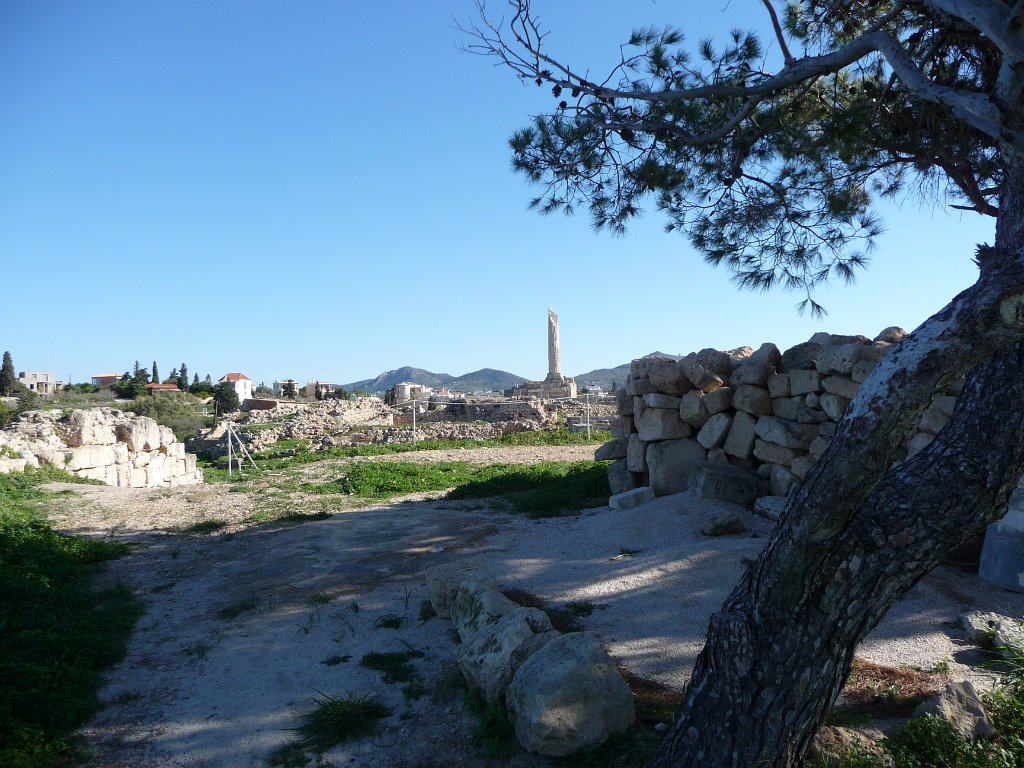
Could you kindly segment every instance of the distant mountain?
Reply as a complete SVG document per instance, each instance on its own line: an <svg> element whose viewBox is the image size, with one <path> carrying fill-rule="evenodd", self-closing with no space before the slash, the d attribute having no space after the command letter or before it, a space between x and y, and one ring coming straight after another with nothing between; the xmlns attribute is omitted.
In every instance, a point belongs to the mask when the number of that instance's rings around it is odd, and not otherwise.
<svg viewBox="0 0 1024 768"><path fill-rule="evenodd" d="M618 388L624 385L629 374L630 362L611 368L602 368L579 374L575 376L577 386L581 389L589 383L600 385L605 390L609 390L614 383ZM658 355L664 355L665 353L655 351L643 356Z"/></svg>
<svg viewBox="0 0 1024 768"><path fill-rule="evenodd" d="M357 389L372 392L384 392L400 382L411 382L437 389L446 388L461 392L484 391L501 391L526 380L509 372L492 369L483 369L458 376L452 376L446 373L435 373L422 369L408 366L404 366L398 369L386 371L374 378L343 385L345 389L352 390Z"/></svg>

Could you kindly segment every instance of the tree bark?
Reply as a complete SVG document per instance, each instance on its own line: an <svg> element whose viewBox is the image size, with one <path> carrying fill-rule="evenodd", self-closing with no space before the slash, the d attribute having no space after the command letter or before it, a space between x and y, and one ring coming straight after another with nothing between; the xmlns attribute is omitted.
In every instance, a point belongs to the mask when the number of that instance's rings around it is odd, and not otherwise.
<svg viewBox="0 0 1024 768"><path fill-rule="evenodd" d="M658 768L704 766L797 766L848 676L857 644L877 625L892 604L938 564L944 553L1004 514L1007 501L1024 468L1024 236L1024 161L1009 161L994 249L988 249L977 283L928 320L889 353L859 390L827 451L790 500L765 549L710 623L706 645L697 661L680 715L667 735L655 763ZM929 447L906 462L900 460L900 446L932 397L945 384L970 372L949 424Z"/></svg>

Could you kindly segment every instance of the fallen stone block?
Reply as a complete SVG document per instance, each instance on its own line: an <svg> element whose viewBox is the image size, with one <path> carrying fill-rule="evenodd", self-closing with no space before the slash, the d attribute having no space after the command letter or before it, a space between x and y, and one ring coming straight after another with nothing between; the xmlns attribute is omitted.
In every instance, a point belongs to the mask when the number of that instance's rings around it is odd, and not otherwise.
<svg viewBox="0 0 1024 768"><path fill-rule="evenodd" d="M821 408L828 416L832 421L840 421L851 400L836 394L826 393L820 396L820 402Z"/></svg>
<svg viewBox="0 0 1024 768"><path fill-rule="evenodd" d="M753 503L757 497L757 482L749 473L732 467L703 462L694 464L690 472L689 487L700 498L715 499L747 506Z"/></svg>
<svg viewBox="0 0 1024 768"><path fill-rule="evenodd" d="M709 415L714 415L718 413L724 412L731 408L733 390L728 387L723 387L714 391L705 393L702 399L702 401Z"/></svg>
<svg viewBox="0 0 1024 768"><path fill-rule="evenodd" d="M692 391L687 393L680 399L680 403L678 409L678 414L681 420L696 429L701 429L711 416L705 403L706 396L699 391Z"/></svg>
<svg viewBox="0 0 1024 768"><path fill-rule="evenodd" d="M724 443L730 429L733 417L726 413L717 413L709 418L696 437L697 442L706 449L713 449L721 447Z"/></svg>
<svg viewBox="0 0 1024 768"><path fill-rule="evenodd" d="M658 497L686 491L688 487L690 471L695 463L706 461L706 451L695 439L677 439L650 443L647 448L647 464L650 475L649 485Z"/></svg>
<svg viewBox="0 0 1024 768"><path fill-rule="evenodd" d="M834 394L849 399L853 399L859 388L859 384L850 378L836 375L826 377L822 382L822 386L825 392Z"/></svg>
<svg viewBox="0 0 1024 768"><path fill-rule="evenodd" d="M642 473L648 471L646 456L646 449L647 443L642 440L637 433L630 436L628 443L626 459L628 469L632 472Z"/></svg>
<svg viewBox="0 0 1024 768"><path fill-rule="evenodd" d="M755 416L765 416L772 412L771 398L767 389L753 385L742 385L735 389L732 399L732 407L738 411L743 411Z"/></svg>
<svg viewBox="0 0 1024 768"><path fill-rule="evenodd" d="M948 683L936 695L922 703L915 710L912 717L922 717L928 715L936 716L948 723L967 740L983 736L989 736L995 733L994 725L985 710L981 699L970 680Z"/></svg>
<svg viewBox="0 0 1024 768"><path fill-rule="evenodd" d="M740 517L736 512L728 512L707 519L702 525L701 531L705 535L711 537L715 537L727 535L734 535L742 533L746 530Z"/></svg>
<svg viewBox="0 0 1024 768"><path fill-rule="evenodd" d="M637 487L637 481L634 473L630 472L625 459L618 459L608 466L608 475L610 492L614 495L625 492Z"/></svg>
<svg viewBox="0 0 1024 768"><path fill-rule="evenodd" d="M636 421L637 434L641 440L648 442L667 440L689 437L692 431L691 425L681 420L677 409L670 409L648 407Z"/></svg>
<svg viewBox="0 0 1024 768"><path fill-rule="evenodd" d="M772 471L769 482L771 494L777 497L786 497L797 479L789 467L781 465L772 465Z"/></svg>
<svg viewBox="0 0 1024 768"><path fill-rule="evenodd" d="M749 414L743 411L737 411L734 416L729 433L723 445L724 452L737 458L745 459L751 456L756 435L756 423L754 418Z"/></svg>
<svg viewBox="0 0 1024 768"><path fill-rule="evenodd" d="M794 370L789 373L791 394L794 396L821 392L821 376L816 370Z"/></svg>
<svg viewBox="0 0 1024 768"><path fill-rule="evenodd" d="M818 433L817 426L800 423L782 418L771 416L765 416L758 420L755 429L757 436L766 441L783 447L800 450L806 450Z"/></svg>
<svg viewBox="0 0 1024 768"><path fill-rule="evenodd" d="M760 516L773 521L778 521L787 503L788 497L772 495L759 497L755 502L754 507L754 512Z"/></svg>
<svg viewBox="0 0 1024 768"><path fill-rule="evenodd" d="M506 702L517 740L529 752L553 756L565 756L600 743L630 727L634 719L633 698L615 663L593 638L585 633L572 633L555 637L521 664L506 692Z"/></svg>
<svg viewBox="0 0 1024 768"><path fill-rule="evenodd" d="M613 495L609 500L609 508L617 510L624 510L631 509L653 500L655 496L654 490L648 486L644 486Z"/></svg>
<svg viewBox="0 0 1024 768"><path fill-rule="evenodd" d="M600 445L595 451L595 460L599 461L620 459L626 457L629 439L617 438Z"/></svg>

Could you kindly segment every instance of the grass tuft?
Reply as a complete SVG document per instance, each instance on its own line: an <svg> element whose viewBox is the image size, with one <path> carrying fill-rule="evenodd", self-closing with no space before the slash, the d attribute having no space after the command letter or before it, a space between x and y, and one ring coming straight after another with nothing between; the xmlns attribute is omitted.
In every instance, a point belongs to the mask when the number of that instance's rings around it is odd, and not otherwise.
<svg viewBox="0 0 1024 768"><path fill-rule="evenodd" d="M380 653L372 652L363 656L359 662L361 667L381 672L384 683L394 683L398 682L409 683L416 678L416 670L409 662L413 659L425 656L421 651L409 650L410 651Z"/></svg>
<svg viewBox="0 0 1024 768"><path fill-rule="evenodd" d="M377 725L377 721L390 715L392 710L368 695L359 696L351 694L338 698L332 697L318 692L318 701L310 712L302 716L296 730L301 737L299 744L303 747L322 753L348 740L375 732Z"/></svg>

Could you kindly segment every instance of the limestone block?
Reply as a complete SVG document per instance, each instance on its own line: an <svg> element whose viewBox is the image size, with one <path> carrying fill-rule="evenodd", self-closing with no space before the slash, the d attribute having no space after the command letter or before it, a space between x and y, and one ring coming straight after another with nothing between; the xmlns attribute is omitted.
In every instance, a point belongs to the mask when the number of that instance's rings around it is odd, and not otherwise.
<svg viewBox="0 0 1024 768"><path fill-rule="evenodd" d="M158 426L159 438L159 444L161 447L168 446L174 443L176 439L173 430L168 427L161 425Z"/></svg>
<svg viewBox="0 0 1024 768"><path fill-rule="evenodd" d="M754 418L744 411L737 411L734 416L730 430L723 447L724 451L731 456L742 459L750 458L756 436L756 424Z"/></svg>
<svg viewBox="0 0 1024 768"><path fill-rule="evenodd" d="M457 660L465 678L471 685L479 689L487 702L497 704L503 700L505 691L519 667L532 655L557 636L546 614L535 608L520 607L501 616L495 623L486 626L458 646Z"/></svg>
<svg viewBox="0 0 1024 768"><path fill-rule="evenodd" d="M707 396L698 391L692 391L685 394L680 400L678 411L680 419L694 428L701 429L710 417L710 414L704 401Z"/></svg>
<svg viewBox="0 0 1024 768"><path fill-rule="evenodd" d="M126 444L118 442L112 445L113 456L115 464L125 464L129 462L130 453ZM178 445L181 449L182 455L184 455L184 446L179 443Z"/></svg>
<svg viewBox="0 0 1024 768"><path fill-rule="evenodd" d="M146 451L139 451L130 458L130 462L136 467L145 467L149 462L151 458L150 452Z"/></svg>
<svg viewBox="0 0 1024 768"><path fill-rule="evenodd" d="M733 394L733 390L728 387L723 387L714 391L705 393L703 398L703 402L709 414L712 415L726 411L731 408Z"/></svg>
<svg viewBox="0 0 1024 768"><path fill-rule="evenodd" d="M118 465L113 465L108 465L102 468L104 471L104 475L102 479L105 484L112 486L118 486L118 472L117 474Z"/></svg>
<svg viewBox="0 0 1024 768"><path fill-rule="evenodd" d="M874 338L873 342L886 342L890 344L896 344L902 341L907 334L905 330L896 326L891 326L884 329Z"/></svg>
<svg viewBox="0 0 1024 768"><path fill-rule="evenodd" d="M145 468L146 476L146 485L149 487L155 487L163 484L165 478L163 464L155 464L152 462Z"/></svg>
<svg viewBox="0 0 1024 768"><path fill-rule="evenodd" d="M770 394L773 399L791 396L790 375L775 373L768 377L766 384Z"/></svg>
<svg viewBox="0 0 1024 768"><path fill-rule="evenodd" d="M655 392L646 394L643 397L646 406L650 408L673 409L678 409L680 401L680 397Z"/></svg>
<svg viewBox="0 0 1024 768"><path fill-rule="evenodd" d="M773 465L773 468L769 483L770 490L772 495L783 497L787 496L793 485L796 481L796 477L789 468L781 465Z"/></svg>
<svg viewBox="0 0 1024 768"><path fill-rule="evenodd" d="M653 354L644 357L632 360L630 364L629 379L639 379L645 377L649 377L650 372L662 366L667 362L671 363L678 362L679 358L674 356Z"/></svg>
<svg viewBox="0 0 1024 768"><path fill-rule="evenodd" d="M24 470L26 466L26 458L0 458L0 474L5 474L13 472L19 472Z"/></svg>
<svg viewBox="0 0 1024 768"><path fill-rule="evenodd" d="M808 341L794 346L783 353L779 368L780 372L792 373L797 370L810 370L815 368L815 360L822 348L822 344L814 341Z"/></svg>
<svg viewBox="0 0 1024 768"><path fill-rule="evenodd" d="M783 447L800 450L806 450L818 433L817 427L813 425L808 425L772 416L765 416L758 420L755 429L756 435L763 440Z"/></svg>
<svg viewBox="0 0 1024 768"><path fill-rule="evenodd" d="M619 459L608 466L608 476L610 492L614 495L636 488L637 484L634 473L630 472L625 459Z"/></svg>
<svg viewBox="0 0 1024 768"><path fill-rule="evenodd" d="M634 434L630 436L627 447L627 454L626 459L628 469L632 472L642 473L648 471L646 460L646 451L647 443L641 440L638 434Z"/></svg>
<svg viewBox="0 0 1024 768"><path fill-rule="evenodd" d="M633 414L633 397L627 393L626 388L618 388L615 392L617 411L620 415L628 416Z"/></svg>
<svg viewBox="0 0 1024 768"><path fill-rule="evenodd" d="M130 421L118 424L115 429L117 441L126 443L130 451L136 452L145 450L149 451L159 449L161 442L159 425L153 420L147 417L136 417Z"/></svg>
<svg viewBox="0 0 1024 768"><path fill-rule="evenodd" d="M179 442L175 442L168 445L168 456L177 459L183 459L186 453L184 444Z"/></svg>
<svg viewBox="0 0 1024 768"><path fill-rule="evenodd" d="M97 481L106 482L106 467L102 466L71 471L76 475L76 476Z"/></svg>
<svg viewBox="0 0 1024 768"><path fill-rule="evenodd" d="M147 483L147 476L145 468L132 468L130 471L130 487L135 488L139 488L146 487Z"/></svg>
<svg viewBox="0 0 1024 768"><path fill-rule="evenodd" d="M709 463L723 465L729 465L728 456L722 448L715 448L708 451L707 460Z"/></svg>
<svg viewBox="0 0 1024 768"><path fill-rule="evenodd" d="M747 362L756 363L766 363L778 369L781 364L782 359L782 355L779 349L774 343L767 342L763 344L747 358Z"/></svg>
<svg viewBox="0 0 1024 768"><path fill-rule="evenodd" d="M743 346L734 349L726 350L726 354L728 354L733 365L733 369L734 369L748 360L754 353L753 347L747 346Z"/></svg>
<svg viewBox="0 0 1024 768"><path fill-rule="evenodd" d="M126 463L115 465L116 475L116 485L119 487L131 487L131 475L132 469Z"/></svg>
<svg viewBox="0 0 1024 768"><path fill-rule="evenodd" d="M767 481L770 479L771 473L775 466L774 464L766 463L762 463L757 466L756 471L758 478Z"/></svg>
<svg viewBox="0 0 1024 768"><path fill-rule="evenodd" d="M791 466L795 458L803 453L802 452L760 439L756 439L754 444L753 455L758 459L762 461L780 465Z"/></svg>
<svg viewBox="0 0 1024 768"><path fill-rule="evenodd" d="M754 513L771 520L778 521L783 511L788 500L786 496L777 495L775 496L766 496L760 497L755 501L754 508Z"/></svg>
<svg viewBox="0 0 1024 768"><path fill-rule="evenodd" d="M727 413L717 413L709 418L696 437L698 443L706 449L711 449L720 448L724 443L732 423L732 416Z"/></svg>
<svg viewBox="0 0 1024 768"><path fill-rule="evenodd" d="M70 471L74 471L106 466L114 463L115 454L111 445L84 445L71 450L71 457L67 467ZM92 479L104 479L98 477Z"/></svg>
<svg viewBox="0 0 1024 768"><path fill-rule="evenodd" d="M743 385L754 385L760 387L766 387L768 378L776 373L774 365L764 362L746 362L735 369L729 379L729 386L735 390Z"/></svg>
<svg viewBox="0 0 1024 768"><path fill-rule="evenodd" d="M650 475L650 485L656 495L660 496L687 491L690 472L694 463L706 461L706 450L694 439L675 439L648 444L646 457Z"/></svg>
<svg viewBox="0 0 1024 768"><path fill-rule="evenodd" d="M189 474L197 472L196 455L187 453L185 456L185 470L187 474ZM197 479L202 480L201 472Z"/></svg>
<svg viewBox="0 0 1024 768"><path fill-rule="evenodd" d="M805 424L819 425L828 421L828 417L825 412L816 407L811 407L804 405L797 409L796 420L798 423ZM806 398L814 397L818 399L818 395L807 395Z"/></svg>
<svg viewBox="0 0 1024 768"><path fill-rule="evenodd" d="M804 396L804 401L806 406L813 409L820 407L820 395L815 393L809 393Z"/></svg>
<svg viewBox="0 0 1024 768"><path fill-rule="evenodd" d="M818 425L818 434L827 437L831 437L835 435L837 428L837 423L827 421Z"/></svg>
<svg viewBox="0 0 1024 768"><path fill-rule="evenodd" d="M690 425L681 420L677 409L649 408L636 420L636 426L640 439L649 442L661 440L668 440L689 437L692 431Z"/></svg>
<svg viewBox="0 0 1024 768"><path fill-rule="evenodd" d="M734 392L732 399L732 407L738 411L742 411L755 416L763 416L771 413L772 404L768 389L752 385L740 385Z"/></svg>
<svg viewBox="0 0 1024 768"><path fill-rule="evenodd" d="M186 464L184 459L174 459L175 467L174 473L174 477L176 480L180 478L186 474Z"/></svg>
<svg viewBox="0 0 1024 768"><path fill-rule="evenodd" d="M91 409L87 410L75 410L69 415L65 441L69 447L78 447L98 445L110 445L116 442L113 419L102 409Z"/></svg>
<svg viewBox="0 0 1024 768"><path fill-rule="evenodd" d="M642 415L647 408L646 404L641 396L633 397L633 412L634 424Z"/></svg>
<svg viewBox="0 0 1024 768"><path fill-rule="evenodd" d="M563 756L600 743L630 727L634 721L633 697L613 661L594 638L584 633L571 633L556 637L527 659L517 670L506 692L506 702L517 739L527 751L544 755Z"/></svg>
<svg viewBox="0 0 1024 768"><path fill-rule="evenodd" d="M466 642L485 627L497 623L504 615L521 608L500 592L489 577L477 579L466 575L460 581L454 598L450 607L450 614L461 639Z"/></svg>
<svg viewBox="0 0 1024 768"><path fill-rule="evenodd" d="M794 475L802 480L806 477L817 460L808 455L798 457L794 460L790 468Z"/></svg>
<svg viewBox="0 0 1024 768"><path fill-rule="evenodd" d="M909 441L907 447L907 459L911 458L918 453L926 448L936 437L928 432L917 432Z"/></svg>
<svg viewBox="0 0 1024 768"><path fill-rule="evenodd" d="M815 459L819 459L824 453L831 441L831 438L818 435L811 443L808 450L811 456Z"/></svg>
<svg viewBox="0 0 1024 768"><path fill-rule="evenodd" d="M820 405L822 410L834 421L840 421L851 400L837 394L827 393L820 396Z"/></svg>
<svg viewBox="0 0 1024 768"><path fill-rule="evenodd" d="M803 395L811 393L819 393L821 390L821 376L816 370L797 370L789 372L790 380L791 395Z"/></svg>
<svg viewBox="0 0 1024 768"><path fill-rule="evenodd" d="M800 409L805 407L803 404L804 397L800 396L794 397L778 397L772 399L772 412L775 416L793 421L796 421Z"/></svg>
<svg viewBox="0 0 1024 768"><path fill-rule="evenodd" d="M628 416L619 416L610 418L610 429L611 433L614 438L628 438L633 430L633 420Z"/></svg>
<svg viewBox="0 0 1024 768"><path fill-rule="evenodd" d="M637 379L630 379L627 381L626 388L627 393L635 397L649 393L656 392L657 389L647 376Z"/></svg>
<svg viewBox="0 0 1024 768"><path fill-rule="evenodd" d="M484 584L496 588L486 563L481 557L434 566L426 570L425 579L429 597L438 616L442 618L451 618L451 609L461 583L466 577L479 584Z"/></svg>
<svg viewBox="0 0 1024 768"><path fill-rule="evenodd" d="M947 722L966 739L989 736L995 733L995 727L984 708L981 698L969 680L948 683L934 696L918 706L913 713L913 717L922 717L926 715L933 715Z"/></svg>
<svg viewBox="0 0 1024 768"><path fill-rule="evenodd" d="M724 378L728 378L733 371L733 362L729 353L711 348L705 348L696 353L696 358L706 371L717 375Z"/></svg>
<svg viewBox="0 0 1024 768"><path fill-rule="evenodd" d="M859 383L863 383L877 364L875 361L867 360L858 360L854 365L850 375L853 381Z"/></svg>
<svg viewBox="0 0 1024 768"><path fill-rule="evenodd" d="M745 531L745 527L739 515L735 512L728 512L710 517L704 521L701 527L701 532L705 535L711 537L740 534Z"/></svg>
<svg viewBox="0 0 1024 768"><path fill-rule="evenodd" d="M609 508L617 510L624 510L631 509L653 500L655 496L653 489L647 486L643 486L613 495L609 500Z"/></svg>
<svg viewBox="0 0 1024 768"><path fill-rule="evenodd" d="M822 380L822 388L828 393L836 394L848 399L852 400L859 388L859 384L851 379L844 376L829 376Z"/></svg>
<svg viewBox="0 0 1024 768"><path fill-rule="evenodd" d="M944 416L948 419L952 414L957 401L957 397L950 395L936 395L929 406L929 410L933 409L938 413Z"/></svg>
<svg viewBox="0 0 1024 768"><path fill-rule="evenodd" d="M651 382L660 392L675 396L680 396L691 390L693 386L684 373L679 361L665 359L660 361L649 369L648 375Z"/></svg>
<svg viewBox="0 0 1024 768"><path fill-rule="evenodd" d="M689 487L700 498L716 499L743 505L751 505L757 497L757 482L750 474L730 466L724 466L703 462L694 464L690 474Z"/></svg>
<svg viewBox="0 0 1024 768"><path fill-rule="evenodd" d="M617 438L603 444L596 449L595 454L595 460L599 461L620 459L625 458L628 445L628 439L624 438Z"/></svg>
<svg viewBox="0 0 1024 768"><path fill-rule="evenodd" d="M35 454L41 463L51 465L60 468L64 468L71 455L71 451L49 450L44 450Z"/></svg>

